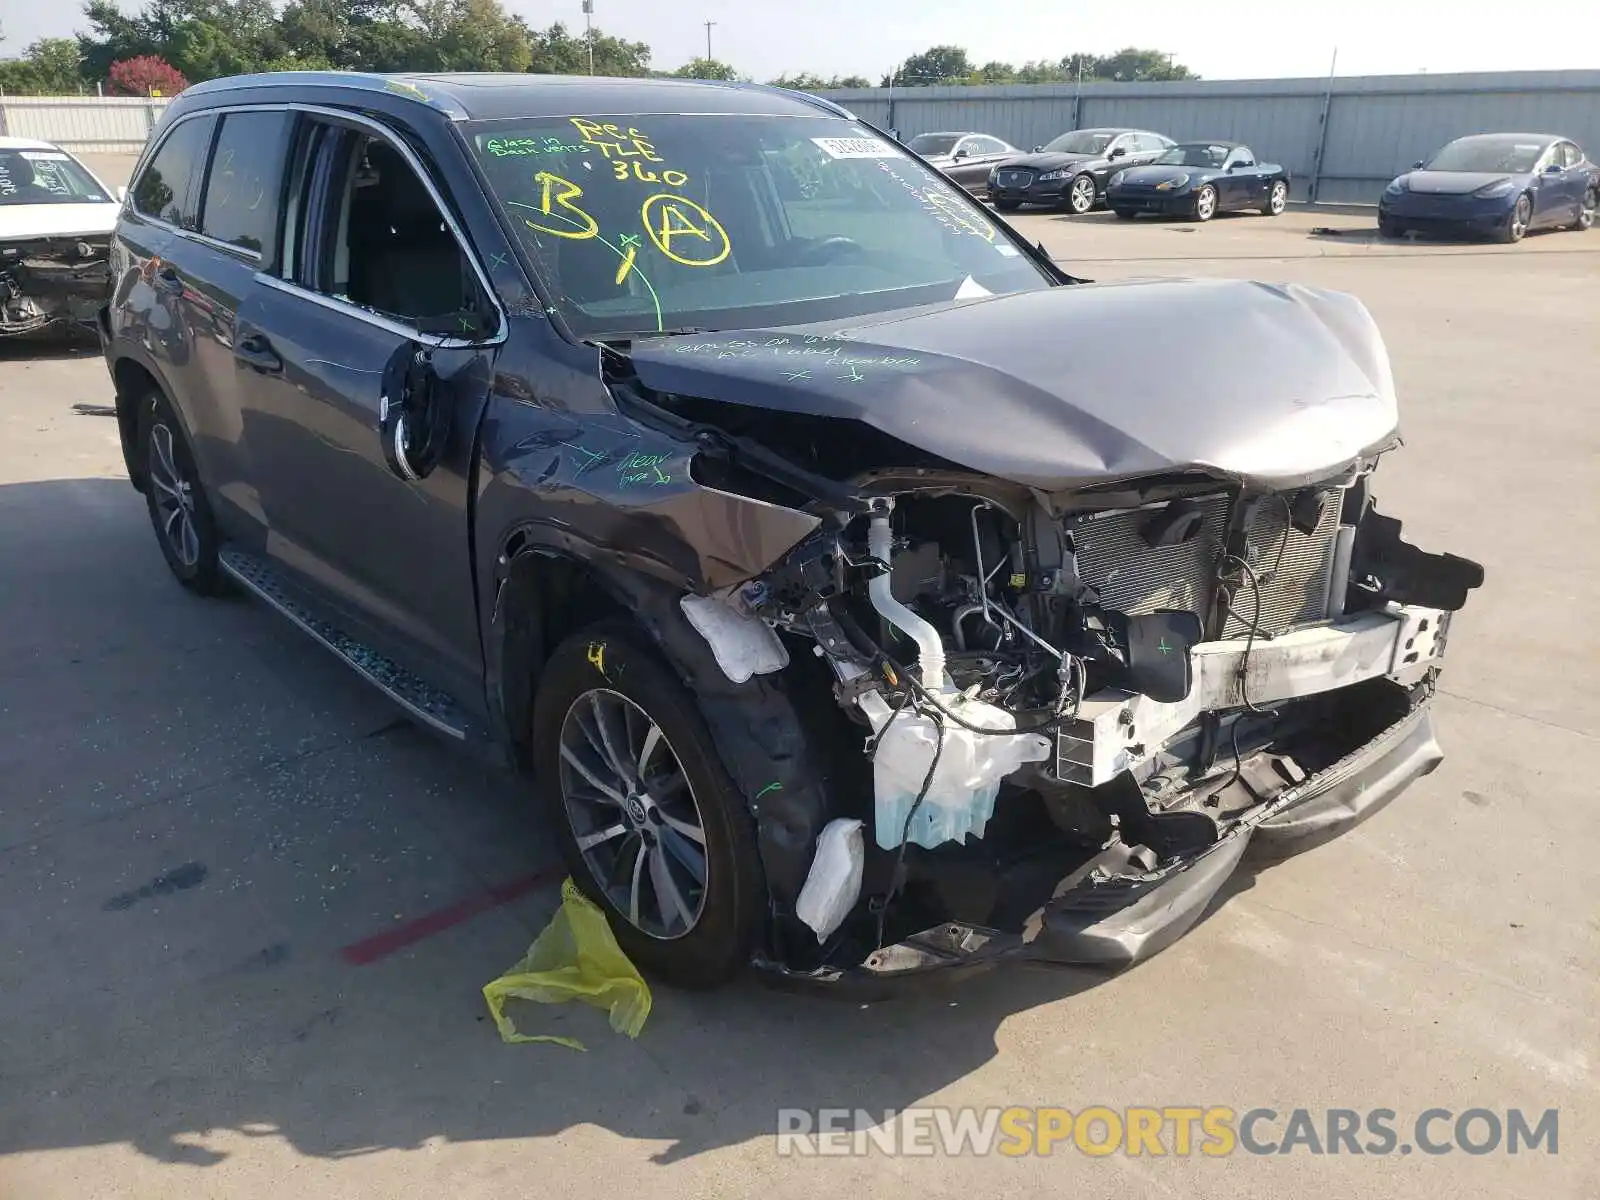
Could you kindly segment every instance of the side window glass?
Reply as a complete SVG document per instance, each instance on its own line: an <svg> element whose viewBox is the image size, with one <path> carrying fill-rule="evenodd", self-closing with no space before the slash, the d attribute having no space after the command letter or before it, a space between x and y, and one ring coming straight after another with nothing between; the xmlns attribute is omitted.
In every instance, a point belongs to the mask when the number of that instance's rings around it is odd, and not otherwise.
<svg viewBox="0 0 1600 1200"><path fill-rule="evenodd" d="M1247 148L1243 147L1239 147L1234 152L1233 158L1235 165L1248 167L1255 165L1255 160L1251 151Z"/></svg>
<svg viewBox="0 0 1600 1200"><path fill-rule="evenodd" d="M191 185L197 172L203 168L214 120L210 115L185 120L170 132L140 176L133 190L134 208L140 213L192 231L197 225Z"/></svg>
<svg viewBox="0 0 1600 1200"><path fill-rule="evenodd" d="M1576 144L1567 141L1563 146L1565 165L1570 168L1580 165L1583 160L1583 154Z"/></svg>
<svg viewBox="0 0 1600 1200"><path fill-rule="evenodd" d="M426 332L462 336L480 332L474 322L492 321L492 307L482 293L469 260L423 181L398 150L384 139L350 134L321 140L324 147L306 191L305 215L313 235L302 244L308 267L297 274L303 285Z"/></svg>
<svg viewBox="0 0 1600 1200"><path fill-rule="evenodd" d="M275 229L288 139L293 125L293 114L279 110L224 114L213 154L201 211L201 232L212 238L259 254L267 246Z"/></svg>

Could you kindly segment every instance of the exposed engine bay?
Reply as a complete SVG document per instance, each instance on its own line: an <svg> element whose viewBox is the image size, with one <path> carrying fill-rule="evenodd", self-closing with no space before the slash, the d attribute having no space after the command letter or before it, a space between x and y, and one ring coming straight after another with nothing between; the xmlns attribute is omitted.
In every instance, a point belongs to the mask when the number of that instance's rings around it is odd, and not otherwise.
<svg viewBox="0 0 1600 1200"><path fill-rule="evenodd" d="M1101 885L1140 878L1217 844L1235 825L1377 736L1429 688L1451 617L1482 574L1464 559L1431 558L1428 583L1417 584L1417 553L1403 554L1368 499L1369 467L1295 492L1248 495L1193 481L1074 498L1065 509L938 490L868 499L867 512L820 531L775 571L732 592L731 608L814 644L834 672L837 703L860 725L873 774L873 810L860 816L866 840L894 859L885 883L826 897L828 870L798 906L823 947L857 915L855 950L880 954L897 936L958 914L938 884L938 858L982 853L994 822L996 856L1029 858L1053 841L1077 841L1100 867ZM1042 831L1007 806L1044 813L1053 829ZM906 891L919 873L928 876L920 899Z"/></svg>
<svg viewBox="0 0 1600 1200"><path fill-rule="evenodd" d="M92 326L98 307L105 303L109 290L108 240L104 234L84 238L68 237L38 238L0 244L0 336L15 336L36 333L61 322Z"/></svg>

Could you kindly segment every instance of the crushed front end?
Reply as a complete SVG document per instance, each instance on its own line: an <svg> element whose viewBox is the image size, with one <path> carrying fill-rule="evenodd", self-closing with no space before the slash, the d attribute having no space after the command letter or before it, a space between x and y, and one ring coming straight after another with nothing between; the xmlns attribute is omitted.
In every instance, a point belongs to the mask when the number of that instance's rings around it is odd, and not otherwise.
<svg viewBox="0 0 1600 1200"><path fill-rule="evenodd" d="M1259 492L1202 478L1150 479L1052 497L979 479L879 480L865 488L859 512L841 512L768 573L711 599L742 619L767 625L826 665L850 760L836 770L829 833L818 839L807 882L763 964L791 978L833 983L975 967L1013 956L1110 965L1128 964L1169 944L1197 919L1254 841L1297 850L1338 833L1374 812L1441 760L1428 706L1453 617L1483 573L1474 562L1415 550L1372 503L1372 462L1293 490Z"/></svg>
<svg viewBox="0 0 1600 1200"><path fill-rule="evenodd" d="M98 310L107 300L109 285L107 234L100 233L91 235L29 238L0 241L0 337L33 334L62 323L92 327Z"/></svg>
<svg viewBox="0 0 1600 1200"><path fill-rule="evenodd" d="M978 966L1008 955L1125 964L1167 945L1195 921L1251 845L1304 848L1365 818L1440 761L1428 707L1453 618L1484 575L1476 562L1413 548L1371 499L1379 459L1400 444L1390 360L1370 314L1350 295L1293 285L1175 280L1066 287L887 318L834 333L774 329L632 345L613 379L613 394L637 418L695 442L698 484L817 519L816 529L760 574L684 598L684 610L723 662L782 675L827 797L801 805L797 789L752 799L771 896L770 938L760 961L790 979L833 982ZM1148 328L1163 328L1186 369L1176 380L1162 357L1106 354ZM707 546L752 544L758 513ZM1256 364L1251 388L1238 386L1237 362ZM724 742L762 743L729 727Z"/></svg>

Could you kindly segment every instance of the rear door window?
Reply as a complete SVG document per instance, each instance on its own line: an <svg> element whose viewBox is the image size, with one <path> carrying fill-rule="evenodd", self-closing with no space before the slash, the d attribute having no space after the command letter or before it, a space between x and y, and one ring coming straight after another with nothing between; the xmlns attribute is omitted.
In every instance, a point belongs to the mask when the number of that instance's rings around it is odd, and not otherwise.
<svg viewBox="0 0 1600 1200"><path fill-rule="evenodd" d="M261 255L274 239L287 147L294 120L293 113L281 111L253 111L224 114L213 152L200 215L200 231L208 237Z"/></svg>
<svg viewBox="0 0 1600 1200"><path fill-rule="evenodd" d="M177 125L166 137L152 159L141 173L133 189L134 207L139 213L185 229L196 230L196 178L203 168L215 119L208 115L188 119Z"/></svg>

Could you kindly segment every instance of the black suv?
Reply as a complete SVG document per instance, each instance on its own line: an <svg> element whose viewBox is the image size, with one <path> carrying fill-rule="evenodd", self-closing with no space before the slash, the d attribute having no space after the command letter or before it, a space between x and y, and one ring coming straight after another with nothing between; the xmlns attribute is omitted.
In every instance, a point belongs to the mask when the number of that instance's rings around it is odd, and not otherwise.
<svg viewBox="0 0 1600 1200"><path fill-rule="evenodd" d="M1439 761L1427 704L1450 617L1482 575L1471 562L1412 550L1369 497L1376 457L1397 443L1395 402L1383 343L1362 305L1341 293L1222 280L1086 286L888 138L828 102L775 89L672 81L299 73L240 77L192 87L170 105L141 160L113 242L113 299L100 319L127 466L174 575L202 595L237 586L272 605L446 739L495 749L548 805L576 882L605 906L625 950L668 981L713 985L749 962L807 981L869 980L1017 955L1124 963L1187 929L1254 838L1304 843L1361 819ZM1139 353L1159 329L1171 355Z"/></svg>

